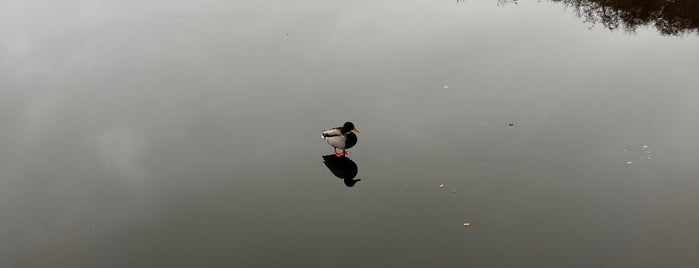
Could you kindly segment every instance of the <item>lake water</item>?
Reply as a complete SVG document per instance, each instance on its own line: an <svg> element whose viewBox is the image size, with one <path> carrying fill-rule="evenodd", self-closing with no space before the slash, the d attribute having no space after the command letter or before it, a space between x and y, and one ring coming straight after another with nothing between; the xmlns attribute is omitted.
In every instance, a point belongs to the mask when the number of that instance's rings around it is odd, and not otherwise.
<svg viewBox="0 0 699 268"><path fill-rule="evenodd" d="M8 1L0 5L0 267L696 267L699 263L699 212L699 75L699 38L696 32L664 34L650 24L631 31L590 22L570 4L546 1L357 1ZM341 125L350 120L362 131L347 160L323 163L333 149L320 138L320 130ZM357 174L349 183L330 172L333 163L343 172L356 164Z"/></svg>

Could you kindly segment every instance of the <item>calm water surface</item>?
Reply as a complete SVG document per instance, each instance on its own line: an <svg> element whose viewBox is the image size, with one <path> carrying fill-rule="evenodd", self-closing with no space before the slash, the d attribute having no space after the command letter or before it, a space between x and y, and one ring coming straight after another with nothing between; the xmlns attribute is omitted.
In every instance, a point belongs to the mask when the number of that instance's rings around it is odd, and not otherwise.
<svg viewBox="0 0 699 268"><path fill-rule="evenodd" d="M699 37L694 33L667 35L652 26L612 30L603 23L592 24L563 2L429 1L79 1L6 1L0 5L0 267L694 267L699 265L699 212L699 105ZM322 163L332 149L320 137L320 130L340 125L351 120L362 132L347 161ZM350 161L359 171L351 184L336 177L328 167L339 163L346 173Z"/></svg>

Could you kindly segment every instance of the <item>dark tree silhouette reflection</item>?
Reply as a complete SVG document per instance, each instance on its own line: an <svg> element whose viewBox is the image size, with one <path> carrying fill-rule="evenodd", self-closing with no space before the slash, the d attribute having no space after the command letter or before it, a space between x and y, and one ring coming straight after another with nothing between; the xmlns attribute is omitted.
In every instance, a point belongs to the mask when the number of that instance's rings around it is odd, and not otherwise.
<svg viewBox="0 0 699 268"><path fill-rule="evenodd" d="M611 30L622 29L629 32L633 32L640 27L648 25L652 25L663 35L680 35L692 33L699 34L699 0L550 0L550 1L563 3L567 7L573 8L577 16L584 18L586 22L590 22L594 24L601 24L605 27ZM511 3L517 3L517 0L498 0L498 4Z"/></svg>

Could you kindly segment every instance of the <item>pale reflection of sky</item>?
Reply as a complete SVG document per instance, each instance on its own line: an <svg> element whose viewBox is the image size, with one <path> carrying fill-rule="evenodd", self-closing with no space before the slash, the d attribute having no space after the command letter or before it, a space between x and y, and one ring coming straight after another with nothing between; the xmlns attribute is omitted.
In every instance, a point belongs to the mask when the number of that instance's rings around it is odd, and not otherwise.
<svg viewBox="0 0 699 268"><path fill-rule="evenodd" d="M699 37L661 37L651 28L632 34L586 25L570 11L550 2L522 1L516 5L499 6L493 1L200 1L8 1L0 2L0 219L0 267L194 267L198 266L287 267L294 262L304 267L513 267L618 267L654 264L682 267L699 261L690 250L699 238L695 209L699 152L698 98ZM352 155L363 181L348 189L321 164L321 156L332 151L319 137L319 130L338 125L350 119L362 130ZM450 196L438 191L440 183L458 191ZM464 220L473 222L469 230L460 229ZM641 148L648 144L652 159Z"/></svg>
<svg viewBox="0 0 699 268"><path fill-rule="evenodd" d="M98 136L97 141L98 155L104 166L117 172L126 178L146 177L142 166L141 159L143 156L143 148L145 148L145 141L141 135L136 134L117 129L106 132Z"/></svg>

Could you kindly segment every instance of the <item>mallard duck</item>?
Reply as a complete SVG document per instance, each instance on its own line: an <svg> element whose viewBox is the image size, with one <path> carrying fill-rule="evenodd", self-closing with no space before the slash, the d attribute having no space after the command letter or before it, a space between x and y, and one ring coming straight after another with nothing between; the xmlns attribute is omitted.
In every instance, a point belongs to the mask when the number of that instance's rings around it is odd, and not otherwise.
<svg viewBox="0 0 699 268"><path fill-rule="evenodd" d="M349 152L345 150L352 147L357 144L357 137L352 131L359 133L361 132L356 128L352 122L346 122L342 127L338 127L322 131L322 138L327 141L327 143L333 146L334 154L338 157L349 154ZM336 152L338 148L343 150L341 153Z"/></svg>

